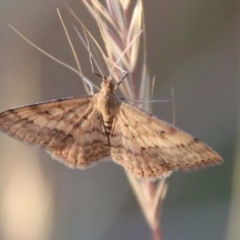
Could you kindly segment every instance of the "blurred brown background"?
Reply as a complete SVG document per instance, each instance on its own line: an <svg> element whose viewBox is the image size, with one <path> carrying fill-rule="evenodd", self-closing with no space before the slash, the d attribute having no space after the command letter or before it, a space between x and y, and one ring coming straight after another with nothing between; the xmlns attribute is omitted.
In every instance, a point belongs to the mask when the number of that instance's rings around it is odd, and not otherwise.
<svg viewBox="0 0 240 240"><path fill-rule="evenodd" d="M148 62L147 63L151 77L156 76L155 99L171 99L171 87L174 87L176 106L176 126L203 140L218 152L225 160L223 165L192 173L175 173L168 179L169 187L161 215L161 223L164 240L172 239L185 240L239 239L240 207L240 187L239 140L238 133L240 132L239 115L239 40L239 2L235 0L205 0L197 1L183 0L155 1L143 1L145 14ZM110 162L100 164L85 171L71 170L53 160L45 152L18 142L0 132L0 240L53 240L78 239L91 240L150 239L150 234L122 168ZM99 85L99 79L92 75L87 53L73 30L72 26L78 25L60 0L45 1L41 0L0 0L0 112L9 108L41 101L85 94L82 83L77 75L48 58L29 45L8 27L9 23L38 46L70 65L76 66L56 11L57 6L60 9L76 48L85 74ZM69 5L75 10L81 20L98 36L99 34L92 18L80 1L68 1ZM172 121L172 105L155 104L153 113L162 119Z"/></svg>

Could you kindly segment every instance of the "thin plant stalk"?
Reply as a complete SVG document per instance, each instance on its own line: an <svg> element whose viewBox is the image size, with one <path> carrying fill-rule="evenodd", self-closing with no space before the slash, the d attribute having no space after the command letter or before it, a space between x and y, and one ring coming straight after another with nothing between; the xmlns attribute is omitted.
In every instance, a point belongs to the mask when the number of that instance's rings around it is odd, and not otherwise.
<svg viewBox="0 0 240 240"><path fill-rule="evenodd" d="M100 49L100 53L108 68L108 70L117 82L121 78L124 71L128 72L128 77L120 86L120 90L126 99L134 100L145 99L146 103L140 105L147 111L151 111L151 104L147 101L151 99L151 90L152 86L146 64L146 44L145 29L143 14L143 5L141 0L136 0L135 5L130 9L130 0L106 0L106 6L102 5L98 0L82 0L84 4L96 21L103 39L105 51L104 49ZM136 196L142 211L151 231L153 240L162 240L159 218L163 200L166 194L167 188L166 180L159 180L155 182L137 179L133 176L127 173L126 174L128 179ZM78 19L76 14L70 9L71 12L76 19L82 24L81 20ZM92 34L88 33L94 43L97 43ZM141 51L143 58L140 59L139 54ZM136 70L139 65L141 70ZM143 49L139 47L143 45ZM100 48L98 44L95 45ZM123 71L119 71L121 68Z"/></svg>

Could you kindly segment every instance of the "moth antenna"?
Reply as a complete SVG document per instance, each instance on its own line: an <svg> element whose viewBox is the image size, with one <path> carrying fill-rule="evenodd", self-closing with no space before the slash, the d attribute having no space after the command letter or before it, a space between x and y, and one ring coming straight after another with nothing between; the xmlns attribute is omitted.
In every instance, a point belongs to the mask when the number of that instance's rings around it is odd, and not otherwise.
<svg viewBox="0 0 240 240"><path fill-rule="evenodd" d="M93 72L94 74L102 79L107 79L107 77L99 73L95 72Z"/></svg>
<svg viewBox="0 0 240 240"><path fill-rule="evenodd" d="M127 71L126 73L122 78L120 81L118 81L114 89L117 89L119 86L127 76L129 74Z"/></svg>

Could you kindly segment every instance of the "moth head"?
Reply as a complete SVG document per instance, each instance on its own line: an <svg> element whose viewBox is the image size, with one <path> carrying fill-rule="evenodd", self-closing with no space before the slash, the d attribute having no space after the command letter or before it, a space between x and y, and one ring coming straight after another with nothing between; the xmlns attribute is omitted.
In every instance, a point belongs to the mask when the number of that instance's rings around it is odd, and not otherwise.
<svg viewBox="0 0 240 240"><path fill-rule="evenodd" d="M108 92L114 92L114 91L116 88L116 86L111 76L107 77L105 77L104 75L103 80L101 84L101 88L107 91Z"/></svg>
<svg viewBox="0 0 240 240"><path fill-rule="evenodd" d="M107 77L102 75L98 73L93 73L96 75L102 78L101 89L107 92L111 92L110 93L114 92L123 81L127 76L128 74L126 71L126 73L122 78L122 79L115 84L112 76L111 75Z"/></svg>

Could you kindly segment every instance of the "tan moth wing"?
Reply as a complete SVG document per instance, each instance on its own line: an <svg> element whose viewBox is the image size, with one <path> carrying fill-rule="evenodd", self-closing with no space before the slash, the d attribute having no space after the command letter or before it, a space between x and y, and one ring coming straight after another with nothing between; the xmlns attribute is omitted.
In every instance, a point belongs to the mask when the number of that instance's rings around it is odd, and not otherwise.
<svg viewBox="0 0 240 240"><path fill-rule="evenodd" d="M119 110L114 120L112 130L110 135L111 149L111 158L117 163L122 165L128 171L139 177L156 178L167 177L172 171L181 170L192 170L207 166L208 165L214 165L222 162L221 157L213 150L205 144L199 141L188 134L167 123L166 123L147 113L127 103L123 102L119 107Z"/></svg>
<svg viewBox="0 0 240 240"><path fill-rule="evenodd" d="M139 109L119 99L114 92L117 86L113 82L112 77L108 78L104 77L101 86L100 92L92 96L59 100L31 105L10 110L0 113L0 130L10 135L19 140L45 148L54 157L61 160L69 166L74 167L82 168L102 159L110 157L117 163L121 165L128 171L139 177L157 179L155 178L167 177L172 171L181 170L192 170L211 165L221 163L222 159L215 151L203 143L173 126L162 121Z"/></svg>
<svg viewBox="0 0 240 240"><path fill-rule="evenodd" d="M0 130L21 141L22 141L45 148L53 157L63 161L67 166L81 168L91 164L105 157L109 156L109 146L104 127L103 127L101 114L96 109L94 105L92 96L82 97L65 99L42 103L35 104L6 111L0 114Z"/></svg>

